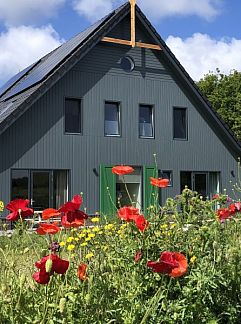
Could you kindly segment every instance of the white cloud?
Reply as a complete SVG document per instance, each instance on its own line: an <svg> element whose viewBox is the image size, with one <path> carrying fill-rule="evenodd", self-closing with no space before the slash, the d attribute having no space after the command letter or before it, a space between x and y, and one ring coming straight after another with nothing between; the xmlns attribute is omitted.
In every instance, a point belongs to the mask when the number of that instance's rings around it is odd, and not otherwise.
<svg viewBox="0 0 241 324"><path fill-rule="evenodd" d="M103 17L109 13L113 10L113 3L117 1L105 0L74 0L73 2L73 6L74 10L76 10L79 15L84 16L90 21L92 22L97 20Z"/></svg>
<svg viewBox="0 0 241 324"><path fill-rule="evenodd" d="M58 35L52 27L53 26L48 25L40 28L36 28L28 26L12 27L6 32L0 34L0 83L4 83L12 76L17 73L24 68L36 61L43 56L52 50L60 45L62 41Z"/></svg>
<svg viewBox="0 0 241 324"><path fill-rule="evenodd" d="M43 17L48 17L55 16L58 10L65 2L65 0L0 0L0 20L4 22L5 24L10 25L34 23Z"/></svg>
<svg viewBox="0 0 241 324"><path fill-rule="evenodd" d="M167 44L180 62L194 80L198 80L210 71L215 71L218 67L222 73L229 74L231 70L235 69L241 72L241 40L235 38L216 40L205 34L195 33L193 36L183 40L179 37L169 36L166 41Z"/></svg>
<svg viewBox="0 0 241 324"><path fill-rule="evenodd" d="M214 17L219 14L221 6L223 1L221 0L178 0L139 0L138 2L143 11L149 16L153 19L159 19L164 17L173 16L184 16L195 15L208 20Z"/></svg>
<svg viewBox="0 0 241 324"><path fill-rule="evenodd" d="M137 0L137 3L148 17L155 20L166 17L171 16L182 16L195 15L208 20L214 17L219 14L220 10L223 0L155 0ZM84 15L89 21L94 21L102 17L119 5L123 4L126 0L73 0L73 8L77 11L79 15Z"/></svg>

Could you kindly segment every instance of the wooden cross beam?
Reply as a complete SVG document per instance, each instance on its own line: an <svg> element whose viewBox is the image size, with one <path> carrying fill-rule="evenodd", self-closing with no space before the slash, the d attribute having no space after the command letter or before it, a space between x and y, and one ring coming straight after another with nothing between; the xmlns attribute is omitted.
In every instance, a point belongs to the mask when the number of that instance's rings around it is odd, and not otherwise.
<svg viewBox="0 0 241 324"><path fill-rule="evenodd" d="M136 32L135 28L136 22L135 12L136 0L129 0L131 8L131 20L130 24L131 32L131 39L130 41L126 40L113 38L109 37L104 37L103 36L102 41L107 42L119 44L126 45L134 47L139 47L153 49L157 50L161 50L161 48L159 45L144 43L140 42L136 42Z"/></svg>

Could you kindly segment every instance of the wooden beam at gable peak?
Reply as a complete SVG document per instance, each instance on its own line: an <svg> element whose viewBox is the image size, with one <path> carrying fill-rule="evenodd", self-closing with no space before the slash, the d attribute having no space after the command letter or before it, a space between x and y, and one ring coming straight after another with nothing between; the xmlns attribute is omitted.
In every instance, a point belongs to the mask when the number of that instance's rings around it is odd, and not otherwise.
<svg viewBox="0 0 241 324"><path fill-rule="evenodd" d="M140 42L136 42L136 17L135 12L136 0L129 0L131 8L131 15L130 28L131 28L130 32L131 36L131 40L126 40L109 37L104 37L103 36L102 41L106 42L119 44L126 45L134 47L148 48L149 49L162 50L162 49L159 45L153 44L144 43Z"/></svg>

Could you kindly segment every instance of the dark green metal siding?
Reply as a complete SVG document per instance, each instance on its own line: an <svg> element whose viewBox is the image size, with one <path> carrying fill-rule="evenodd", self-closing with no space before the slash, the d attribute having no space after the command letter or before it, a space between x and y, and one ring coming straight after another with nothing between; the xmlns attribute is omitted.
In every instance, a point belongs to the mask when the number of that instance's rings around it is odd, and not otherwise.
<svg viewBox="0 0 241 324"><path fill-rule="evenodd" d="M180 82L175 79L174 73L167 68L162 57L162 52L154 52L150 50L100 43L39 100L31 108L0 136L0 198L7 202L10 198L10 168L51 169L69 169L71 176L71 195L83 191L85 204L88 212L93 213L99 209L99 178L93 171L94 167L99 171L100 165L128 164L133 165L154 165L153 153L157 154L158 169L173 170L173 187L163 189L162 200L179 193L180 183L180 171L184 170L197 171L221 171L223 188L228 187L231 175L229 171L237 169L235 159L216 133L215 126L213 130L200 111L201 107L194 106L191 95L187 93ZM64 122L63 117L65 97L73 97L82 98L83 120L83 135L64 135ZM120 101L121 105L122 136L120 138L104 137L104 100ZM138 110L139 104L150 104L154 106L155 122L155 139L138 139ZM187 107L188 119L188 141L173 140L172 121L172 112L174 107ZM126 73L119 66L120 57L127 54L134 58L136 66L132 73ZM138 30L138 37L146 41L148 37L144 34L142 30ZM118 28L113 36L119 37Z"/></svg>

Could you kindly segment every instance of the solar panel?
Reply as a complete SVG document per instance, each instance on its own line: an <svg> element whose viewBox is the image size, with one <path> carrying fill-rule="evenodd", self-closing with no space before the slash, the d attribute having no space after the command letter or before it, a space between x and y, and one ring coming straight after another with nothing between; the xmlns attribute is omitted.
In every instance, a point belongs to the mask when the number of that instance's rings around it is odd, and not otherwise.
<svg viewBox="0 0 241 324"><path fill-rule="evenodd" d="M74 49L80 45L83 41L89 37L91 33L95 31L109 16L113 14L113 12L88 28L84 31L80 33L59 47L50 54L45 60L41 60L41 63L28 75L8 93L5 99L12 97L28 88L29 88L43 80L49 73L69 55L71 54Z"/></svg>
<svg viewBox="0 0 241 324"><path fill-rule="evenodd" d="M27 67L23 70L19 72L19 73L15 75L3 85L0 89L0 97L9 89L18 81L33 68L36 63L36 62L31 65Z"/></svg>

